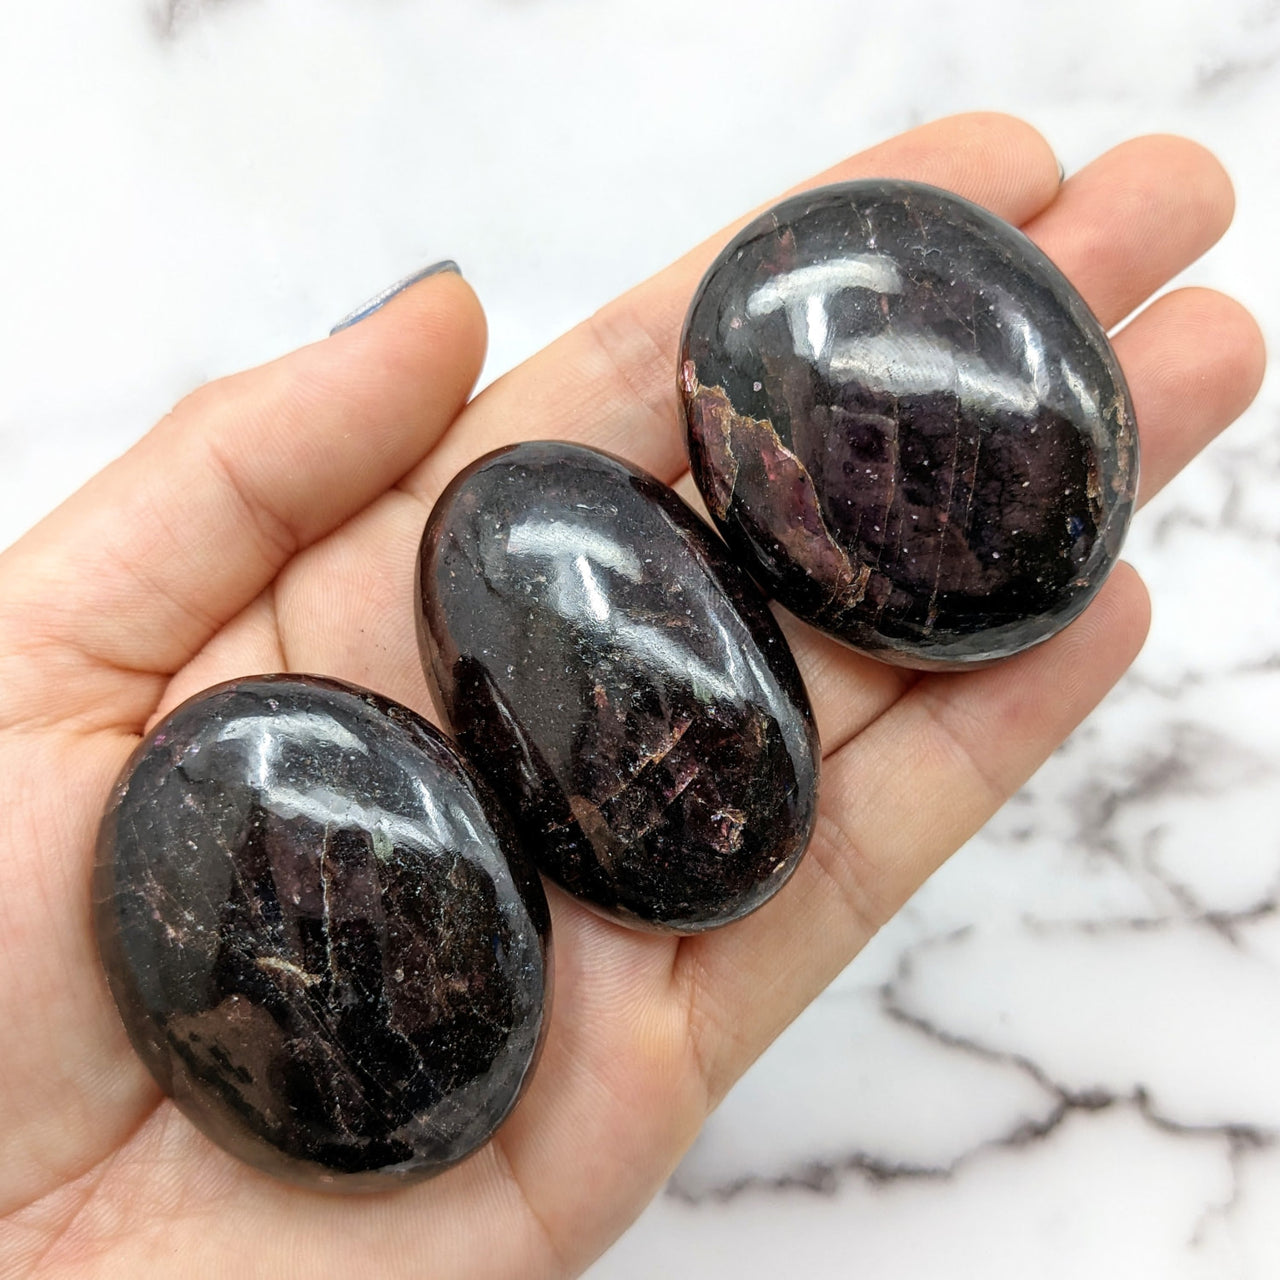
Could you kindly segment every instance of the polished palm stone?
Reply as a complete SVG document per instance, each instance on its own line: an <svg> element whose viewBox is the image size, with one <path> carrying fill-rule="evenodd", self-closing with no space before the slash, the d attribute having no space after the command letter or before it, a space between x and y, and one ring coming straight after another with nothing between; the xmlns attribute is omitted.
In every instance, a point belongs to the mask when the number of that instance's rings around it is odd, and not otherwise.
<svg viewBox="0 0 1280 1280"><path fill-rule="evenodd" d="M754 910L782 886L802 855L813 822L819 753L805 689L783 637L761 595L705 524L665 485L613 457L566 443L528 443L493 453L461 473L437 502L425 531L419 560L420 630L425 665L459 745L509 805L540 868L576 896L627 924L692 933L726 923Z"/></svg>
<svg viewBox="0 0 1280 1280"><path fill-rule="evenodd" d="M854 647L903 665L952 667L998 659L1045 640L1081 613L1115 563L1131 511L1138 471L1137 437L1126 385L1102 328L1064 277L1024 235L976 205L929 186L869 179L825 188L787 200L748 225L714 261L693 299L682 338L680 379L694 479L723 535L768 591L800 617Z"/></svg>
<svg viewBox="0 0 1280 1280"><path fill-rule="evenodd" d="M291 1180L343 1190L382 1187L435 1174L481 1145L509 1113L531 1073L545 1022L549 983L549 921L545 896L495 800L436 729L402 706L351 686L312 677L266 676L223 685L185 702L139 745L112 794L100 832L95 884L97 933L110 987L134 1047L166 1093L212 1140L260 1169Z"/></svg>

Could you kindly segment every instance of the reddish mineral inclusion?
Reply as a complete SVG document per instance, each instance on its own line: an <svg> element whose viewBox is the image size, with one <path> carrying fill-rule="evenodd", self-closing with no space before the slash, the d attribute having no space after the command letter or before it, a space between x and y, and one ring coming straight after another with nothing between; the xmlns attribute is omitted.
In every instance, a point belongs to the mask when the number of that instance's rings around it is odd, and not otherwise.
<svg viewBox="0 0 1280 1280"><path fill-rule="evenodd" d="M1082 612L1116 562L1137 486L1138 446L1130 397L1103 329L1065 278L1025 236L978 206L934 188L900 181L869 180L828 187L792 198L755 220L717 257L695 294L682 339L680 379L694 477L722 535L767 590L798 616L845 643L891 662L914 667L960 667L1008 656L1047 639Z"/></svg>

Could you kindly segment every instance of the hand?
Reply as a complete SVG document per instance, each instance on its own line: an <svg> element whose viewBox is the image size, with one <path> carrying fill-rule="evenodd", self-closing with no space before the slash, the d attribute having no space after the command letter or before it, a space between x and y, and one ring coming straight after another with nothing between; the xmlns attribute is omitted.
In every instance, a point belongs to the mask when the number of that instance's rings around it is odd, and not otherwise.
<svg viewBox="0 0 1280 1280"><path fill-rule="evenodd" d="M675 483L685 468L675 395L676 342L683 309L723 234L615 302L463 406L481 364L485 322L467 284L451 273L428 278L349 330L267 366L200 389L129 452L0 558L0 1027L0 1269L23 1275L221 1273L531 1278L578 1273L640 1213L732 1082L913 892L1024 781L1123 673L1145 638L1148 602L1135 573L1121 565L1084 617L1046 645L979 673L918 676L861 658L787 618L784 623L816 706L824 752L821 814L808 856L783 892L755 915L721 932L685 940L636 934L597 918L553 888L557 998L544 1056L528 1095L492 1143L438 1180L376 1197L335 1197L278 1184L215 1149L163 1099L129 1047L104 983L91 930L89 884L97 817L113 780L147 724L202 687L243 674L282 670L336 675L429 710L410 610L415 545L433 499L458 469L489 449L523 438L564 438L602 446ZM1232 216L1231 186L1213 158L1192 143L1158 136L1123 144L1060 185L1054 155L1031 128L1005 117L969 116L924 126L839 165L814 183L874 174L927 180L980 202L1026 230L1072 279L1106 327L1116 325L1219 237ZM1234 302L1203 289L1164 295L1115 337L1143 434L1142 499L1149 498L1248 403L1259 385L1264 355L1255 325Z"/></svg>

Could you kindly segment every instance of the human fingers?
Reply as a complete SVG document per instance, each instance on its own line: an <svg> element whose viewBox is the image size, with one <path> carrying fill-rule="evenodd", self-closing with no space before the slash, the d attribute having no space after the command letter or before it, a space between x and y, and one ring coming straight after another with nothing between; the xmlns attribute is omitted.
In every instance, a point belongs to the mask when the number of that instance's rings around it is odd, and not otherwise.
<svg viewBox="0 0 1280 1280"><path fill-rule="evenodd" d="M1127 300L1181 268L1220 232L1230 212L1230 189L1215 160L1193 143L1158 136L1117 148L1072 178L1068 217L1051 216L1059 200L1030 224L1070 276L1083 279L1091 301L1105 310L1122 293L1097 280L1095 244L1110 242L1109 270L1129 283ZM654 468L653 449L666 450L674 437L675 470L683 463L670 377L674 356L646 372L645 362L660 344L650 343L639 362L616 361L593 383L582 364L587 325L513 372L471 406L432 457L405 484L428 505L457 465L501 440L534 433L580 439L615 448ZM1259 345L1246 317L1214 325L1222 342L1196 345L1192 330L1197 320L1214 321L1208 312L1177 321L1178 304L1167 302L1122 332L1116 342L1139 408L1147 476L1169 472L1164 456L1186 459L1229 420L1240 388L1256 386ZM359 592L321 592L320 587L377 559L386 569L364 577L398 600L408 589L396 564L407 565L421 513L409 511L366 531L359 556L350 556L336 539L296 563L278 593L282 616L303 666L335 628L310 626L337 598L357 600ZM888 706L914 677L882 666L784 619L814 695L824 742L840 743ZM961 118L906 135L814 181L902 164L926 170L939 143L972 160L1005 148L1015 159L990 166L993 201L1031 200L1011 176L1028 166L1037 141L1003 118ZM668 322L672 351L683 299L717 242L713 240L615 305L646 320L643 331ZM422 701L411 629L383 626L378 633L380 668L401 697ZM624 440L615 434L630 421L624 407L611 415L600 406L620 400L635 407L638 398L653 402L647 427ZM1210 194L1171 201L1137 199L1166 172L1172 190ZM359 679L373 656L362 634L360 645L342 657L347 678ZM1110 187L1114 182L1129 191L1137 210L1117 222ZM1189 390L1192 375L1200 384L1173 415L1164 386ZM1177 328L1189 338L1163 356L1158 350ZM687 498L693 493L686 473L680 486ZM1200 412L1205 401L1217 401L1218 411Z"/></svg>
<svg viewBox="0 0 1280 1280"><path fill-rule="evenodd" d="M4 584L0 647L41 656L25 670L43 679L7 682L6 714L58 718L87 705L98 715L118 714L135 728L154 706L163 682L255 597L293 555L341 524L393 484L429 449L464 403L484 358L484 321L476 298L459 276L448 272L425 280L352 329L255 370L207 386L186 399L163 422L5 554L0 563ZM130 698L118 694L121 674L132 676Z"/></svg>
<svg viewBox="0 0 1280 1280"><path fill-rule="evenodd" d="M1234 211L1234 194L1227 174L1214 155L1190 139L1167 135L1151 135L1126 141L1106 152L1065 181L1054 202L1022 227L1074 284L1105 328L1111 328L1213 245L1229 227Z"/></svg>
<svg viewBox="0 0 1280 1280"><path fill-rule="evenodd" d="M1042 141L1001 117L981 117L976 139L1005 162L988 163L989 204L1014 221L1019 201L1031 212L1025 226L1105 321L1112 324L1190 263L1226 230L1233 206L1230 184L1215 158L1194 142L1160 135L1116 147L1075 175L1046 207ZM679 319L697 279L727 231L603 311L491 388L473 404L406 486L429 504L457 468L499 443L529 435L576 439L620 452L670 480L683 469L684 455L672 380ZM1171 370L1152 367L1150 346L1168 336L1168 327L1143 324L1123 336L1121 356L1130 363L1135 399L1155 426L1144 446L1149 474L1161 474L1166 448L1185 460L1230 419L1198 412L1205 396L1229 403L1223 380L1256 360L1257 341L1244 342L1215 370L1196 357L1193 367L1204 372L1204 385L1180 420L1164 416L1168 405L1152 390ZM804 629L790 629L813 692L824 742L843 741L887 707L914 680L909 674L888 670ZM935 160L931 149L940 144L973 151L973 117L961 117L896 139L813 180L818 183L875 171L917 176ZM929 174L929 179L973 196L962 175ZM1238 337L1247 321L1230 326Z"/></svg>
<svg viewBox="0 0 1280 1280"><path fill-rule="evenodd" d="M482 393L406 484L430 503L458 470L489 450L520 439L553 438L578 441L616 452L670 482L685 464L675 396L676 354L681 320L698 280L726 240L747 218L713 236L667 268L608 305ZM963 194L1016 223L1030 218L1052 199L1058 187L1058 166L1046 141L1026 123L1003 115L974 113L929 123L859 154L804 182L802 188L866 176L891 176L929 182Z"/></svg>
<svg viewBox="0 0 1280 1280"><path fill-rule="evenodd" d="M1003 116L955 116L901 136L805 182L805 187L862 176L895 176L931 182L977 201L1025 230L1077 286L1106 325L1114 324L1212 244L1229 224L1233 205L1230 184L1217 161L1201 147L1184 139L1156 135L1121 145L1083 169L1059 190L1055 163L1044 139L1022 123ZM667 269L611 304L485 391L407 483L430 503L456 471L487 450L524 438L563 438L619 452L670 482L684 465L673 379L680 322L699 277L736 226L719 233Z"/></svg>
<svg viewBox="0 0 1280 1280"><path fill-rule="evenodd" d="M179 677L165 696L166 705L226 674L242 652L261 648L262 619L269 611L285 639L284 656L292 669L323 668L344 678L369 683L375 674L381 690L421 707L427 703L411 621L397 605L410 594L413 555L427 508L460 466L501 443L538 435L578 439L616 450L669 479L684 465L674 392L676 331L690 292L724 237L722 232L503 378L474 401L432 455L394 492L342 530L297 557L274 586L272 597ZM1056 164L1046 144L1029 126L1004 116L977 115L936 122L886 142L812 179L809 185L876 173L896 173L954 187L1014 218L1030 215L1052 197L1058 181ZM350 625L354 608L379 621L376 626Z"/></svg>

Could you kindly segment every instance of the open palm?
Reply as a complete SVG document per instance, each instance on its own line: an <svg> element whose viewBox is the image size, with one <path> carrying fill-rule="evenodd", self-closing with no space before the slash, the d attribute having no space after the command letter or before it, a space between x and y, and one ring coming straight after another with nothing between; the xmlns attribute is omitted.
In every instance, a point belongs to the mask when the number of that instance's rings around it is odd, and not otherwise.
<svg viewBox="0 0 1280 1280"><path fill-rule="evenodd" d="M683 940L627 932L551 889L556 945L556 1003L543 1058L527 1096L493 1142L436 1181L376 1196L337 1197L277 1183L215 1149L163 1099L130 1048L99 971L88 890L98 815L113 780L147 724L202 687L243 674L280 670L328 674L362 684L431 714L416 649L411 606L416 545L431 502L458 469L495 446L531 437L597 444L677 483L686 466L675 394L676 344L683 309L722 235L609 306L464 406L483 358L484 322L474 295L457 275L432 276L349 330L263 368L202 388L128 453L0 558L0 1097L0 1274L349 1274L535 1278L577 1273L624 1229L656 1191L729 1085L928 875L1020 785L1126 669L1146 634L1147 600L1135 573L1122 565L1085 615L1050 643L983 672L918 676L861 658L787 618L784 622L816 708L824 754L821 812L810 852L787 888L755 915L721 932ZM1185 140L1153 137L1124 144L1061 185L1053 154L1030 127L1000 116L967 116L925 126L845 162L813 182L877 175L926 180L971 198L1024 228L1075 283L1105 325L1114 326L1221 235L1231 217L1231 187L1211 156ZM1248 315L1222 295L1188 288L1162 297L1115 336L1143 435L1142 499L1148 498L1251 400L1261 375L1262 344Z"/></svg>

